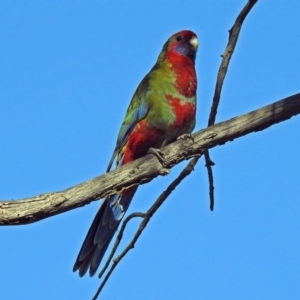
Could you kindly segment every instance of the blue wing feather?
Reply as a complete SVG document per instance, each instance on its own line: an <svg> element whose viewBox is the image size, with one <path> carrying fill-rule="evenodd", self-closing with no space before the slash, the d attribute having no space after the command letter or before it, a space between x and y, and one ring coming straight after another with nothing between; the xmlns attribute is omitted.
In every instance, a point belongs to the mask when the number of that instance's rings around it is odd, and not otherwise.
<svg viewBox="0 0 300 300"><path fill-rule="evenodd" d="M110 161L107 170L107 172L109 172L114 161L116 157L119 152L124 146L128 140L130 134L133 130L136 125L140 120L144 119L147 114L149 110L148 107L145 102L143 102L135 109L131 111L130 118L131 123L123 123L119 132L118 138L117 139L117 143Z"/></svg>

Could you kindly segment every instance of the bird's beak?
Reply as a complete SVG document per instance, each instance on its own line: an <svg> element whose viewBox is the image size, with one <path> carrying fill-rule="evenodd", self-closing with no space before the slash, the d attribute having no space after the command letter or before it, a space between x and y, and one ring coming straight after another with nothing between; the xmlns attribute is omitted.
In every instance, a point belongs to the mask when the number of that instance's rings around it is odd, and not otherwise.
<svg viewBox="0 0 300 300"><path fill-rule="evenodd" d="M189 42L195 49L195 51L198 47L199 42L198 41L197 37L193 36L190 40Z"/></svg>

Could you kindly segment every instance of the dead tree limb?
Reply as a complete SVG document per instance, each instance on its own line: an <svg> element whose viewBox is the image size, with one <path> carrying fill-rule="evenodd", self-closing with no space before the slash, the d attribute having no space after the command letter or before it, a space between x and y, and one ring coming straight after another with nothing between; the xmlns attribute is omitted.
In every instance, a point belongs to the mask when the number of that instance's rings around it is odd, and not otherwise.
<svg viewBox="0 0 300 300"><path fill-rule="evenodd" d="M0 225L22 225L38 221L43 219L84 205L108 195L117 193L130 186L147 182L160 175L166 175L169 169L180 162L184 160L192 157L201 155L204 151L253 132L263 130L268 127L288 119L300 113L300 93L299 93L264 107L235 118L222 122L199 131L193 134L194 142L190 139L184 140L179 140L163 148L162 151L165 156L166 165L167 169L162 167L157 158L152 155L148 155L131 163L129 163L108 173L60 192L47 193L16 201L0 201Z"/></svg>
<svg viewBox="0 0 300 300"><path fill-rule="evenodd" d="M216 117L221 95L221 93L225 77L226 76L230 61L232 56L244 21L248 14L256 3L258 0L249 0L239 14L235 21L233 26L229 31L229 40L224 52L222 55L222 60L219 68L211 109L208 121L208 126L215 124ZM214 164L210 157L209 151L208 150L204 152L205 161L205 165L207 169L209 182L209 187L210 209L213 210L214 208L214 184L212 167Z"/></svg>
<svg viewBox="0 0 300 300"><path fill-rule="evenodd" d="M125 228L128 221L132 218L136 216L142 216L143 219L139 227L134 236L130 242L120 255L113 259L113 263L110 268L92 300L96 300L101 291L115 268L122 259L130 250L134 248L136 242L140 236L147 225L151 218L154 214L164 202L173 191L181 182L184 178L188 176L194 169L194 167L200 157L198 156L192 159L179 175L167 188L158 198L145 214L139 213L136 215L133 214L127 217L123 223L121 230L117 237L115 246L113 250L116 249L122 237ZM106 266L103 269L99 275L99 278L104 273L110 262L108 259ZM111 259L114 254L111 253L110 258Z"/></svg>

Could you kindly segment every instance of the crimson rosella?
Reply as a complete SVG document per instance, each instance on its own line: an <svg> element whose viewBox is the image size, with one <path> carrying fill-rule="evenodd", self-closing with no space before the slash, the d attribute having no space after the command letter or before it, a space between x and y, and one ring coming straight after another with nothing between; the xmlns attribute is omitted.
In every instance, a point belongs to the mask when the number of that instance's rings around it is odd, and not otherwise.
<svg viewBox="0 0 300 300"><path fill-rule="evenodd" d="M150 148L158 149L174 141L181 135L191 133L195 125L197 80L195 69L195 59L198 46L198 40L195 32L185 30L172 35L164 45L155 65L141 82L133 96L127 111L118 136L116 146L107 169L108 172L116 158L116 167L120 166L146 155ZM74 265L73 271L79 270L79 275L83 276L89 268L89 273L92 277L97 270L113 236L137 189L137 185L127 189L120 194L108 196L103 201L88 232Z"/></svg>

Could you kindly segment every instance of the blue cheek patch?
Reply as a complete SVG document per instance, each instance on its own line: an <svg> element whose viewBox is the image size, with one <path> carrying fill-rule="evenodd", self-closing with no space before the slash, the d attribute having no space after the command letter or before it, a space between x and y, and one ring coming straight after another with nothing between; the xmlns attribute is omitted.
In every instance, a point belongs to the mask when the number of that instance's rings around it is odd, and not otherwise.
<svg viewBox="0 0 300 300"><path fill-rule="evenodd" d="M182 55L186 55L184 56L188 55L189 51L189 46L186 44L180 44L182 45L177 45L174 49L176 52Z"/></svg>

